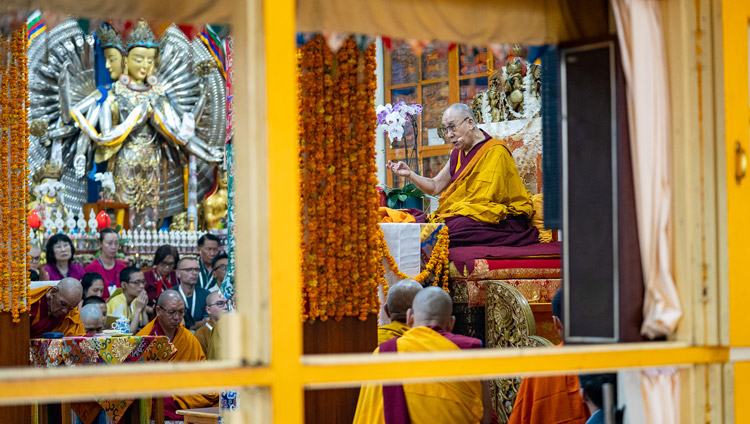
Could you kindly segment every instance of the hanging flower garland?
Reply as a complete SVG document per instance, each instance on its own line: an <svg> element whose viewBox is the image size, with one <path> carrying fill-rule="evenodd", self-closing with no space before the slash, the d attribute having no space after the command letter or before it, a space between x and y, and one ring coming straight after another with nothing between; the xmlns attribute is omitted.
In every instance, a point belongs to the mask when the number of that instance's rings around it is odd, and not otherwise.
<svg viewBox="0 0 750 424"><path fill-rule="evenodd" d="M0 62L0 259L0 285L2 293L2 312L11 312L13 322L20 322L20 314L26 311L29 278L26 258L28 251L25 220L25 212L27 200L27 184L28 168L26 159L29 143L29 130L27 121L28 99L28 78L26 53L28 44L25 28L21 27L12 34L10 38L2 37L0 51L6 62Z"/></svg>
<svg viewBox="0 0 750 424"><path fill-rule="evenodd" d="M377 256L384 259L392 272L401 279L411 279L423 284L430 275L435 275L432 285L437 286L439 283L443 289L450 294L449 289L449 269L448 248L449 244L448 227L444 225L439 231L437 241L433 249L429 260L422 271L416 277L411 277L400 271L388 248L382 232L380 232L380 241ZM387 296L388 285L384 277L381 282L384 288L384 292ZM385 268L382 274L385 275Z"/></svg>
<svg viewBox="0 0 750 424"><path fill-rule="evenodd" d="M0 61L0 161L7 161L11 127L10 126L11 109L10 92L10 62ZM7 217L10 209L9 198L5 190L8 185L8 172L0 172L0 258L10 258L8 239L10 239L9 224ZM0 288L2 292L2 312L11 312L11 286L9 277L8 264L7 260L0 260ZM4 36L0 37L0 58L10 58L11 43L9 37ZM5 169L6 162L0 162L0 170Z"/></svg>
<svg viewBox="0 0 750 424"><path fill-rule="evenodd" d="M363 320L380 309L377 294L380 275L379 259L371 254L378 249L377 205L374 128L376 119L373 106L376 85L374 44L361 53L353 38L348 38L334 56L322 36L317 36L302 46L298 53L298 97L300 153L299 159L301 203L300 216L304 232L301 237L303 290L302 303L302 320L340 320L345 316L355 316Z"/></svg>

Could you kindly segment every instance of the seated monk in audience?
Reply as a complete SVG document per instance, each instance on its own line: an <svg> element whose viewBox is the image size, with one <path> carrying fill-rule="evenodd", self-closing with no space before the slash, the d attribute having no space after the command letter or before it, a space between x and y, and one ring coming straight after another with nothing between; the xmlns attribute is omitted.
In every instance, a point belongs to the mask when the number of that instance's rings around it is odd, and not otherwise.
<svg viewBox="0 0 750 424"><path fill-rule="evenodd" d="M489 423L492 415L488 383L477 380L467 381L424 383L408 383L396 385L364 385L361 390L354 420L354 424L378 424L394 422L408 422L419 424ZM482 344L480 340L450 333L456 320L451 314L452 304L450 296L439 287L430 286L423 289L414 297L412 306L407 313L407 324L410 328L403 336L394 338L380 344L374 353L395 352L399 353L469 349L481 348Z"/></svg>
<svg viewBox="0 0 750 424"><path fill-rule="evenodd" d="M173 290L165 290L158 298L156 309L156 317L136 335L141 336L167 336L177 350L170 360L183 362L196 361L205 361L206 358L196 337L181 324L186 309L182 298L178 292ZM218 394L195 394L191 395L177 395L165 398L164 403L165 419L182 419L183 417L176 414L176 410L218 406Z"/></svg>
<svg viewBox="0 0 750 424"><path fill-rule="evenodd" d="M410 179L420 190L429 195L441 195L438 208L430 217L430 222L445 222L449 229L450 247L465 246L524 246L538 241L538 230L528 223L534 211L530 193L524 186L511 153L504 141L494 139L478 127L471 109L466 104L458 103L450 106L443 114L441 130L445 140L450 142L453 147L449 161L433 179L415 174L404 162L388 162L387 167L398 176Z"/></svg>
<svg viewBox="0 0 750 424"><path fill-rule="evenodd" d="M385 314L391 321L389 324L378 327L378 344L393 338L402 336L409 328L406 324L406 316L407 312L412 305L412 302L417 293L422 290L422 285L416 281L409 279L403 279L390 287L388 291L386 302L384 309Z"/></svg>
<svg viewBox="0 0 750 424"><path fill-rule="evenodd" d="M96 296L89 296L84 299L80 307L84 307L90 304L95 305L100 308L106 321L107 311L107 305L103 298Z"/></svg>
<svg viewBox="0 0 750 424"><path fill-rule="evenodd" d="M516 397L514 407L509 419L508 424L560 424L564 423L577 424L584 424L589 415L584 407L583 399L579 393L579 381L577 375L558 375L560 376L537 377L528 377L523 379ZM556 292L552 302L553 321L561 339L563 338L562 307L563 288Z"/></svg>
<svg viewBox="0 0 750 424"><path fill-rule="evenodd" d="M221 317L227 310L227 303L220 291L214 291L209 294L206 299L206 305L205 309L209 316L208 321L201 327L195 331L195 335L199 342L204 353L208 357L208 347L212 332L214 327Z"/></svg>
<svg viewBox="0 0 750 424"><path fill-rule="evenodd" d="M85 329L80 317L78 306L82 296L82 288L80 282L74 278L66 277L59 281L58 286L49 286L29 290L28 299L31 323L30 328L30 338L40 338L45 332L58 332L66 336L81 336L85 334Z"/></svg>
<svg viewBox="0 0 750 424"><path fill-rule="evenodd" d="M121 289L116 290L112 296L107 301L107 315L118 319L124 317L130 319L130 333L134 334L148 322L147 306L148 302L147 294L144 289L146 282L143 272L138 267L132 266L128 266L120 272L120 279Z"/></svg>
<svg viewBox="0 0 750 424"><path fill-rule="evenodd" d="M229 319L220 319L214 326L212 331L211 331L207 346L207 353L206 355L208 360L214 360L229 359L227 356L228 352L226 351L227 347L224 340L230 340L230 335L226 334L231 330L227 323Z"/></svg>
<svg viewBox="0 0 750 424"><path fill-rule="evenodd" d="M88 304L80 309L80 315L85 329L86 335L92 335L102 333L105 321L105 317L102 313L101 309L98 305L92 304Z"/></svg>

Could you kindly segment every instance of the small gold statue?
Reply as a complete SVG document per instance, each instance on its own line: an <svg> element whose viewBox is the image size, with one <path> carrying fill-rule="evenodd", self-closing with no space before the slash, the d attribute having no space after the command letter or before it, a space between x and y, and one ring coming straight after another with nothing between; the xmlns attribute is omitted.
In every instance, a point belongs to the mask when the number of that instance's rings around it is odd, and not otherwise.
<svg viewBox="0 0 750 424"><path fill-rule="evenodd" d="M180 213L173 216L169 228L170 231L188 231L188 218L187 211L184 212Z"/></svg>
<svg viewBox="0 0 750 424"><path fill-rule="evenodd" d="M226 172L221 172L218 177L217 188L212 194L203 201L203 209L206 225L206 230L215 229L220 229L221 220L226 218L227 214L227 210L228 192L227 188L228 182Z"/></svg>

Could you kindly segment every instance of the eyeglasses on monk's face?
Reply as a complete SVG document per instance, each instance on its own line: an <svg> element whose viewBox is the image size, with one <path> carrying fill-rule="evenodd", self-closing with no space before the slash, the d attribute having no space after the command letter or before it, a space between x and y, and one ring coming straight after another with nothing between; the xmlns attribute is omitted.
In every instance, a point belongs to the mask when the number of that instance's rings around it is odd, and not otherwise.
<svg viewBox="0 0 750 424"><path fill-rule="evenodd" d="M158 309L162 311L167 315L172 316L183 316L185 312L185 311L184 307L183 309L171 310L162 308L158 306L157 307Z"/></svg>
<svg viewBox="0 0 750 424"><path fill-rule="evenodd" d="M215 306L222 308L226 308L228 302L223 300L221 300L214 303L207 305L208 307Z"/></svg>
<svg viewBox="0 0 750 424"><path fill-rule="evenodd" d="M451 123L445 126L440 126L439 131L443 134L448 134L448 132L454 133L464 122L469 119L469 117L465 117L461 122L457 124Z"/></svg>
<svg viewBox="0 0 750 424"><path fill-rule="evenodd" d="M214 271L226 271L227 269L227 264L220 264L222 265L217 265L214 269Z"/></svg>
<svg viewBox="0 0 750 424"><path fill-rule="evenodd" d="M145 286L147 283L145 279L141 279L137 280L132 280L127 283L133 285Z"/></svg>

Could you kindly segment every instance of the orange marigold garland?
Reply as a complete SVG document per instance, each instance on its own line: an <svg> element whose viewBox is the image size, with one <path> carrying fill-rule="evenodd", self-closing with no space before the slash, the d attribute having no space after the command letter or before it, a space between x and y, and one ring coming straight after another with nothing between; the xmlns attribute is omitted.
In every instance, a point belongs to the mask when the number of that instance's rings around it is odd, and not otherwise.
<svg viewBox="0 0 750 424"><path fill-rule="evenodd" d="M28 169L26 159L29 142L29 132L27 120L28 96L28 77L26 52L28 43L25 28L21 27L12 34L9 42L7 37L2 37L0 52L5 61L0 63L0 233L0 278L0 284L2 295L2 311L11 313L14 322L20 322L20 314L26 311L29 280L26 257L28 251L25 220Z"/></svg>
<svg viewBox="0 0 750 424"><path fill-rule="evenodd" d="M378 249L377 199L375 171L374 129L375 59L374 44L361 53L353 38L346 40L334 56L320 35L302 46L298 54L299 113L300 119L300 175L302 235L303 321L332 318L339 320L346 316L356 316L362 320L379 309L377 294L379 277L378 258L371 254Z"/></svg>
<svg viewBox="0 0 750 424"><path fill-rule="evenodd" d="M0 51L0 138L0 258L9 258L9 224L8 220L9 204L6 208L6 203L9 199L5 189L8 185L7 172L1 172L6 167L8 158L8 151L10 140L11 105L10 96L10 69L12 58L10 57L11 45L9 37L2 36ZM2 312L11 312L11 286L7 260L0 260L0 286L2 293Z"/></svg>

